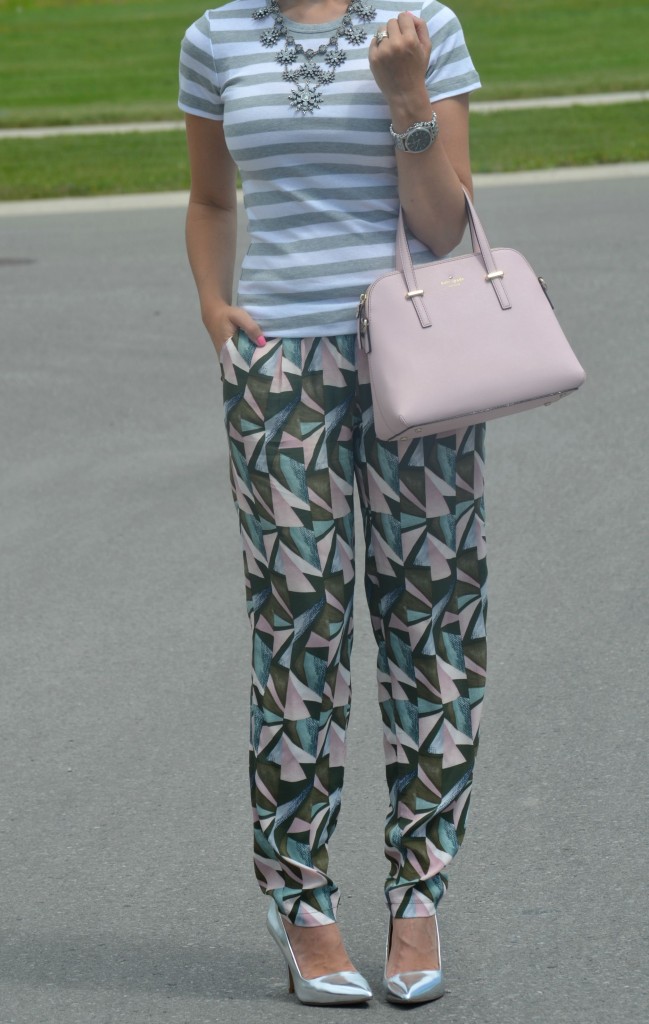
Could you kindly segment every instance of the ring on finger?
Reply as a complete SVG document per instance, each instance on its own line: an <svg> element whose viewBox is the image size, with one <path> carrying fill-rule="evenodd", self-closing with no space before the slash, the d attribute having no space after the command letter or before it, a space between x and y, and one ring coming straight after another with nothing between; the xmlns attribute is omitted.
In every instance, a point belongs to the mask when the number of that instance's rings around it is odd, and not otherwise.
<svg viewBox="0 0 649 1024"><path fill-rule="evenodd" d="M376 32L374 37L378 46L384 39L388 38L388 32L384 29Z"/></svg>

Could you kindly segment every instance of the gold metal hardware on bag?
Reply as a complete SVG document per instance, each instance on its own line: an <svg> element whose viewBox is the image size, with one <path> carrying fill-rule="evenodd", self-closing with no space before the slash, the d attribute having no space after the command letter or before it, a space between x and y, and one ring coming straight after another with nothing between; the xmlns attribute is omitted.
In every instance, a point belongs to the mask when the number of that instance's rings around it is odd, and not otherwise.
<svg viewBox="0 0 649 1024"><path fill-rule="evenodd" d="M424 289L415 289L417 290L408 291L406 294L406 298L412 299L411 298L424 295Z"/></svg>
<svg viewBox="0 0 649 1024"><path fill-rule="evenodd" d="M491 281L496 279L500 279L504 277L504 271L500 270L496 270L487 274L485 280L487 281Z"/></svg>

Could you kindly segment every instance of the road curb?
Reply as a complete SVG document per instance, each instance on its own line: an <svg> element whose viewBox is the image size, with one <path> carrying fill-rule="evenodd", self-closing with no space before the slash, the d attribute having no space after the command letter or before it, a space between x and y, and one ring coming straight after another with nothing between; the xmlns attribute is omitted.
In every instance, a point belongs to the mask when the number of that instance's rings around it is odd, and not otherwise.
<svg viewBox="0 0 649 1024"><path fill-rule="evenodd" d="M166 192L27 200L0 202L0 218L36 215L52 215L182 208L187 205L188 195L186 191ZM576 182L615 180L623 178L636 178L649 176L649 162L637 162L569 168L561 168L474 175L474 184L477 192L487 188L512 187L531 185L549 185Z"/></svg>

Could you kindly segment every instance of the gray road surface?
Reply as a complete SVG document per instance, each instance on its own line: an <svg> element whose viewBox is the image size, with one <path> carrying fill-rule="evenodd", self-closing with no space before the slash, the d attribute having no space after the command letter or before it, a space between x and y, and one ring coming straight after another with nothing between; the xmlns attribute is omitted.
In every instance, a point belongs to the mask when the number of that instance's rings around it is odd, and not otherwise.
<svg viewBox="0 0 649 1024"><path fill-rule="evenodd" d="M309 1013L286 994L282 963L264 928L265 904L251 875L246 767L248 628L244 613L238 541L229 493L216 361L201 327L183 249L180 209L0 219L2 374L1 429L2 711L0 1024L241 1024L303 1021ZM485 190L477 199L494 244L517 245L548 280L563 323L590 375L583 392L557 406L497 422L489 430L490 678L470 828L439 915L449 991L441 1003L410 1011L414 1019L455 1024L640 1024L647 1008L647 506L647 179ZM342 890L341 923L359 968L379 987L384 939L382 822L386 807L372 645L359 587L352 723L346 796L331 863ZM400 1012L378 998L369 1009L309 1011L322 1024L395 1019Z"/></svg>

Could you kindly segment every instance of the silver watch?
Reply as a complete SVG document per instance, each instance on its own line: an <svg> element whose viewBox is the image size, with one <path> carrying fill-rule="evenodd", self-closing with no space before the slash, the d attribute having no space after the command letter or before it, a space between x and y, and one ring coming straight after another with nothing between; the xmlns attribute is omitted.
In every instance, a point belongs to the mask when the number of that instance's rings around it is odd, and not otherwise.
<svg viewBox="0 0 649 1024"><path fill-rule="evenodd" d="M439 131L436 115L433 111L431 120L417 122L412 125L403 133L396 133L390 124L390 132L396 148L400 150L412 153L418 153L427 150L436 139Z"/></svg>

